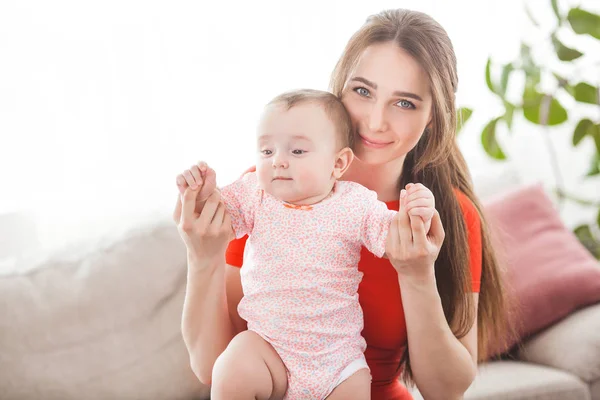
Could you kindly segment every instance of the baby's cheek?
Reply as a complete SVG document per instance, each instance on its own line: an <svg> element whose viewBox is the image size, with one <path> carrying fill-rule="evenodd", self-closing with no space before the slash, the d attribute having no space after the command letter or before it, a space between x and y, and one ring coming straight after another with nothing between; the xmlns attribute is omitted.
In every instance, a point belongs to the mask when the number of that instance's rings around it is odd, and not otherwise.
<svg viewBox="0 0 600 400"><path fill-rule="evenodd" d="M303 169L300 174L300 178L303 188L314 188L318 187L323 180L323 176L324 172L323 170L319 171L319 169L314 166L310 166Z"/></svg>
<svg viewBox="0 0 600 400"><path fill-rule="evenodd" d="M269 185L271 180L271 176L267 172L262 169L257 168L257 175L259 187L264 190L266 190L267 189Z"/></svg>

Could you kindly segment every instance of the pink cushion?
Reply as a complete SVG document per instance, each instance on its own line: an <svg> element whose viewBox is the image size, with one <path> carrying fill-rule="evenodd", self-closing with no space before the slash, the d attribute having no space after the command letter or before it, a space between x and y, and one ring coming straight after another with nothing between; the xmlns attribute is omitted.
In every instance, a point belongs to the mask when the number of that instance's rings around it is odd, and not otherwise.
<svg viewBox="0 0 600 400"><path fill-rule="evenodd" d="M517 326L518 337L508 343L510 349L518 341L549 326L580 308L600 301L600 265L580 243L574 234L563 224L553 203L540 184L517 189L484 203L484 207L500 260L505 263L509 291L518 305L518 312L513 315ZM494 353L501 352L496 343Z"/></svg>

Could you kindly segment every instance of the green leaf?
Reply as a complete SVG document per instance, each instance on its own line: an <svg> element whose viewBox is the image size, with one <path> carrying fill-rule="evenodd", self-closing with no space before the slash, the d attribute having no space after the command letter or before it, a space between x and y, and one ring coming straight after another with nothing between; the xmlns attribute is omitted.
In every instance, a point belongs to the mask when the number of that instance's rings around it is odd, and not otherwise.
<svg viewBox="0 0 600 400"><path fill-rule="evenodd" d="M554 126L565 122L568 118L567 112L557 99L549 95L544 95L538 92L534 89L526 86L523 98L523 112L526 119L536 124L544 125ZM548 120L543 122L541 119L542 112L541 108L546 105L546 101L549 101ZM549 100L543 100L549 96Z"/></svg>
<svg viewBox="0 0 600 400"><path fill-rule="evenodd" d="M584 82L579 82L574 88L574 97L576 101L593 104L598 104L597 94L599 89L589 84Z"/></svg>
<svg viewBox="0 0 600 400"><path fill-rule="evenodd" d="M503 67L501 78L500 88L500 92L503 97L506 93L507 87L510 74L514 69L513 65L509 63Z"/></svg>
<svg viewBox="0 0 600 400"><path fill-rule="evenodd" d="M552 98L550 106L548 125L552 126L561 124L568 119L568 114L564 107L559 103L557 99Z"/></svg>
<svg viewBox="0 0 600 400"><path fill-rule="evenodd" d="M600 153L600 124L595 124L590 120L586 118L581 120L576 127L574 132L573 139L573 145L576 146L587 136L590 136L594 140L596 148L597 153Z"/></svg>
<svg viewBox="0 0 600 400"><path fill-rule="evenodd" d="M525 7L525 11L530 21L532 22L534 26L539 27L539 23L535 20L531 12L531 11L527 5L526 3Z"/></svg>
<svg viewBox="0 0 600 400"><path fill-rule="evenodd" d="M481 139L483 147L487 154L493 158L499 160L505 160L506 156L502 150L496 138L496 125L499 119L500 118L496 118L488 123L483 130L481 135Z"/></svg>
<svg viewBox="0 0 600 400"><path fill-rule="evenodd" d="M577 146L585 136L590 135L594 135L590 128L596 129L592 121L588 119L582 119L577 125L574 132L573 139L573 146Z"/></svg>
<svg viewBox="0 0 600 400"><path fill-rule="evenodd" d="M575 235L581 240L586 240L590 238L592 238L592 233L589 226L587 225L578 225L574 230Z"/></svg>
<svg viewBox="0 0 600 400"><path fill-rule="evenodd" d="M594 236L589 226L590 225L580 225L574 229L574 233L580 242L596 259L600 259L600 242Z"/></svg>
<svg viewBox="0 0 600 400"><path fill-rule="evenodd" d="M551 2L552 8L558 20L559 24L562 22L562 18L559 11L557 3L557 0L551 0Z"/></svg>
<svg viewBox="0 0 600 400"><path fill-rule="evenodd" d="M598 211L596 222L599 227L600 227L600 209L599 212Z"/></svg>
<svg viewBox="0 0 600 400"><path fill-rule="evenodd" d="M491 77L491 59L489 56L486 64L485 75L486 83L489 89L492 93L496 93Z"/></svg>
<svg viewBox="0 0 600 400"><path fill-rule="evenodd" d="M586 176L590 177L592 176L599 175L600 173L600 155L597 151L593 156L591 165L589 170L586 175Z"/></svg>
<svg viewBox="0 0 600 400"><path fill-rule="evenodd" d="M458 109L457 114L457 125L456 134L460 133L459 132L469 119L471 117L472 113L472 109L466 107L462 107Z"/></svg>
<svg viewBox="0 0 600 400"><path fill-rule="evenodd" d="M600 16L589 12L579 8L574 8L569 11L567 18L574 32L578 34L588 34L596 38L596 39L600 39Z"/></svg>
<svg viewBox="0 0 600 400"><path fill-rule="evenodd" d="M582 56L584 54L577 50L570 48L566 46L561 42L553 34L552 38L552 42L554 46L557 56L561 61L571 61L576 59Z"/></svg>
<svg viewBox="0 0 600 400"><path fill-rule="evenodd" d="M565 85L565 89L571 96L575 97L575 88L573 86L569 85L567 85L566 87Z"/></svg>
<svg viewBox="0 0 600 400"><path fill-rule="evenodd" d="M513 120L514 112L516 108L514 105L506 101L504 101L505 113L503 117L503 118L506 123L509 130L509 131L512 130L512 124Z"/></svg>

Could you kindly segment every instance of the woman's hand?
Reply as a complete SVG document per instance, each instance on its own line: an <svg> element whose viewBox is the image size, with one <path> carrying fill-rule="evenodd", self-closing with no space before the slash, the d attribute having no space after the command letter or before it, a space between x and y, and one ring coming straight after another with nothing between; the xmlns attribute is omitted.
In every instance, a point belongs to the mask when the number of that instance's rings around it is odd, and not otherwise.
<svg viewBox="0 0 600 400"><path fill-rule="evenodd" d="M208 198L201 213L198 213L195 209L197 198L200 191L199 186L195 189L188 187L180 198L181 205L176 208L182 211L178 215L177 210L173 218L178 221L178 230L188 250L188 255L197 258L206 258L223 257L225 253L228 243L233 239L233 234L230 217L226 210L224 205L220 198L220 192L216 189Z"/></svg>
<svg viewBox="0 0 600 400"><path fill-rule="evenodd" d="M407 205L412 196L403 188L400 194L400 204L399 211L392 221L386 243L386 255L398 273L400 277L420 280L434 278L434 264L444 240L445 235L438 211L432 207L433 214L431 218L431 225L428 231L421 213L409 212ZM424 186L420 185L418 191L423 192Z"/></svg>

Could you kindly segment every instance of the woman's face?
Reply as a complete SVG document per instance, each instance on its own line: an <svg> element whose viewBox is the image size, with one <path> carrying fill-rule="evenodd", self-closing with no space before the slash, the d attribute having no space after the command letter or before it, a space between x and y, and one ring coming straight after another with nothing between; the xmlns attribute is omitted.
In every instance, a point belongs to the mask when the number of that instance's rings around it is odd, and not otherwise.
<svg viewBox="0 0 600 400"><path fill-rule="evenodd" d="M417 143L431 119L432 100L428 76L418 62L392 42L369 46L363 53L354 71L350 73L342 94L342 100L351 117L355 133L354 154L362 161L368 164L382 164L397 159L402 159Z"/></svg>

